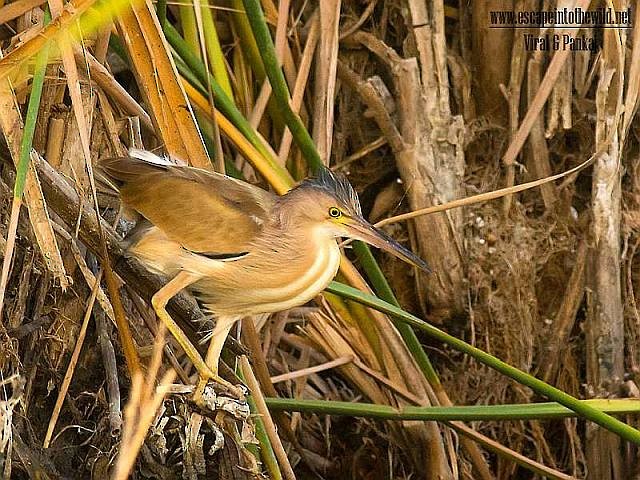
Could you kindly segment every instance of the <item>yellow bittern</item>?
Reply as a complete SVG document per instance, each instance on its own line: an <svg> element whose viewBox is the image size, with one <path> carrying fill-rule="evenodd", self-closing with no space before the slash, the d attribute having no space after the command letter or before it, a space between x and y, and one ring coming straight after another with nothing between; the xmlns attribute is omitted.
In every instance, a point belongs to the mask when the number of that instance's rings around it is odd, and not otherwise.
<svg viewBox="0 0 640 480"><path fill-rule="evenodd" d="M131 149L129 157L108 159L101 162L102 171L117 182L122 203L141 214L144 219L129 236L128 252L142 261L150 270L172 278L152 299L154 309L189 357L200 375L200 387L210 379L236 392L235 388L218 376L218 363L223 344L233 324L245 316L277 312L306 303L324 289L337 273L341 257L337 237L358 239L385 250L415 266L428 271L426 263L383 232L375 228L363 218L357 194L347 179L323 168L315 178L306 179L283 196L278 196L255 186L220 174L174 163L145 151ZM168 300L184 288L193 292L216 320L205 362L165 308Z"/></svg>

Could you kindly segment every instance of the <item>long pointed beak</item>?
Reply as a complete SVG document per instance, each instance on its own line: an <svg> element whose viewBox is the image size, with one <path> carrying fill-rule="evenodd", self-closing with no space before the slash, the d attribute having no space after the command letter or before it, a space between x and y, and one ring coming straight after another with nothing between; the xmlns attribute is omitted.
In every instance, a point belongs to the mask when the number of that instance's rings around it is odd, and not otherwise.
<svg viewBox="0 0 640 480"><path fill-rule="evenodd" d="M409 264L414 266L428 273L432 272L428 264L422 259L396 241L391 237L381 230L373 226L363 218L359 217L351 217L351 221L345 225L350 232L350 236L363 241L377 248L384 250Z"/></svg>

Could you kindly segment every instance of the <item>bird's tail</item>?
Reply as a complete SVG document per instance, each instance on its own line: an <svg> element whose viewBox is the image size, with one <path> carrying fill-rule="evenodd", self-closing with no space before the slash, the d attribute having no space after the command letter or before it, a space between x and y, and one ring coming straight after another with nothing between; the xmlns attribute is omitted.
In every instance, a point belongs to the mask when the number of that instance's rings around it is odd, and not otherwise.
<svg viewBox="0 0 640 480"><path fill-rule="evenodd" d="M118 187L124 183L134 180L141 175L145 175L165 171L170 167L177 164L166 158L158 156L151 152L137 149L131 149L128 156L107 158L100 160L98 164L99 169Z"/></svg>

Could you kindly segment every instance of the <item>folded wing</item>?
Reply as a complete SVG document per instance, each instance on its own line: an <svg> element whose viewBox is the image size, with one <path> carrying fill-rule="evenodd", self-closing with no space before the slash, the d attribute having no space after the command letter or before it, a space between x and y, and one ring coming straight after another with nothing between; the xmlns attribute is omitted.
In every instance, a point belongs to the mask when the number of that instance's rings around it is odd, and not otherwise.
<svg viewBox="0 0 640 480"><path fill-rule="evenodd" d="M247 252L252 241L261 231L275 200L275 195L252 185L217 173L172 163L148 152L132 151L129 157L112 158L101 161L99 165L108 176L119 182L120 196L124 204L138 212L154 225L159 228L171 239L190 251L213 257L230 257Z"/></svg>

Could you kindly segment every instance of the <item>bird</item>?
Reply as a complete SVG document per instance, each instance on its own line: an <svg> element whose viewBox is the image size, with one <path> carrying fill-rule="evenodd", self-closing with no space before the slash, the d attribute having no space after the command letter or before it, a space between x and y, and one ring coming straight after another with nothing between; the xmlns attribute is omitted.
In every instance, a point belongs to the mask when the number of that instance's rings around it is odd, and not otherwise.
<svg viewBox="0 0 640 480"><path fill-rule="evenodd" d="M122 205L137 212L142 218L126 238L127 254L136 257L148 270L171 279L151 299L155 312L191 360L200 377L198 392L211 380L239 396L239 389L219 376L218 365L223 345L233 325L244 317L277 312L307 303L325 289L337 273L341 261L340 238L357 239L382 249L426 272L430 271L426 262L364 218L356 191L345 177L325 167L280 196L249 183L218 173L189 166L144 150L131 149L128 155L100 160L99 167L117 189ZM215 321L205 361L166 309L167 302L182 289L192 292Z"/></svg>

